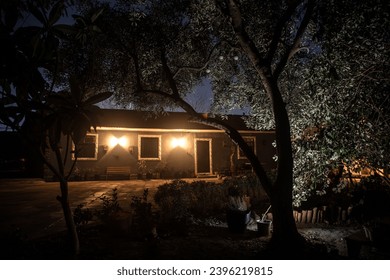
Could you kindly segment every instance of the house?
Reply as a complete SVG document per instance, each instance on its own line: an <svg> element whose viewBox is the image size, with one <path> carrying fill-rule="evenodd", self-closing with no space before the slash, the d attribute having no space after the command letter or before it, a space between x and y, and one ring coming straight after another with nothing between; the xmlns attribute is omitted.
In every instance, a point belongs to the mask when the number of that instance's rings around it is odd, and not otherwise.
<svg viewBox="0 0 390 280"><path fill-rule="evenodd" d="M96 129L88 133L77 154L77 161L74 173L76 177L84 179L98 179L119 177L128 178L137 178L141 177L162 178L207 177L251 171L248 161L237 146L231 141L223 131L201 124L188 121L189 117L186 113L176 112L171 112L163 116L155 117L149 112L122 110L102 109L99 124ZM242 116L230 115L227 120L233 127L240 131L244 138L268 170L276 167L273 157L276 152L272 144L274 137L274 131L257 131L246 127ZM69 158L75 159L74 145L71 146ZM71 167L71 161L66 167ZM62 145L66 145L65 140Z"/></svg>

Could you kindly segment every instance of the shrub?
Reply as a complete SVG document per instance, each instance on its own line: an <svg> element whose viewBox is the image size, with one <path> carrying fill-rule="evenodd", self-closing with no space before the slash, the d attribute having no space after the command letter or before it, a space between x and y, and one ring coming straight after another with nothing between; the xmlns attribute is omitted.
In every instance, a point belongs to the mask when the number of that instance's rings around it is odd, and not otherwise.
<svg viewBox="0 0 390 280"><path fill-rule="evenodd" d="M151 239L156 238L155 229L155 219L154 214L152 210L152 204L148 201L148 197L149 193L148 189L144 189L142 196L132 196L130 205L131 211L131 230L133 234L140 238Z"/></svg>
<svg viewBox="0 0 390 280"><path fill-rule="evenodd" d="M185 217L193 216L199 218L204 218L212 216L218 216L225 213L228 206L228 202L229 190L235 189L244 196L250 196L252 205L261 206L266 198L265 194L261 187L259 182L255 176L244 176L242 177L235 177L226 179L221 183L202 181L196 181L189 183L182 180L178 180L159 186L154 198L155 202L159 206L161 218L168 220L179 220Z"/></svg>
<svg viewBox="0 0 390 280"><path fill-rule="evenodd" d="M102 208L100 209L96 212L97 216L103 220L104 220L117 213L121 210L121 208L118 201L118 192L116 188L115 187L112 191L110 196L103 195L98 198L102 201Z"/></svg>
<svg viewBox="0 0 390 280"><path fill-rule="evenodd" d="M190 194L185 192L184 187L188 184L184 181L180 180L174 180L173 182L164 184L158 187L158 189L154 197L154 200L159 207L159 227L161 231L170 232L179 232L181 233L186 232L187 224L188 226L190 215L189 217Z"/></svg>
<svg viewBox="0 0 390 280"><path fill-rule="evenodd" d="M86 205L82 204L78 204L73 213L74 219L75 224L79 231L81 227L88 224L93 218L93 211L92 211L88 208L83 207Z"/></svg>

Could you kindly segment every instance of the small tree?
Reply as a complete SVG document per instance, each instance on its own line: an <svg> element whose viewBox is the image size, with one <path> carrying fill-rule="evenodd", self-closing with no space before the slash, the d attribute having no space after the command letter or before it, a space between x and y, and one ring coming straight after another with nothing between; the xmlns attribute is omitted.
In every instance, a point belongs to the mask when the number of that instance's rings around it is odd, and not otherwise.
<svg viewBox="0 0 390 280"><path fill-rule="evenodd" d="M65 168L70 140L74 143L77 151L87 132L96 123L98 107L93 105L109 97L111 93L106 92L97 94L81 89L80 85L75 78L71 78L69 83L70 91L63 91L57 92L53 90L54 81L57 77L60 60L59 47L61 40L65 38L64 31L74 31L70 26L56 24L66 8L64 1L59 1L52 4L41 2L36 4L29 3L26 9L19 7L15 1L0 6L1 12L5 15L1 22L1 40L6 47L2 55L1 88L0 105L1 109L0 118L1 123L19 132L31 147L36 150L37 154L53 173L59 181L61 194L57 197L62 207L66 224L72 243L73 253L78 254L79 250L79 241L69 202L68 189L68 179L72 172L77 159L77 154L72 168L66 172ZM42 26L15 27L19 11L27 14L31 13L40 22ZM45 155L46 149L50 149L54 154L57 163L51 163ZM60 142L62 135L67 138L66 150L62 151ZM52 73L53 83L48 85L44 71Z"/></svg>

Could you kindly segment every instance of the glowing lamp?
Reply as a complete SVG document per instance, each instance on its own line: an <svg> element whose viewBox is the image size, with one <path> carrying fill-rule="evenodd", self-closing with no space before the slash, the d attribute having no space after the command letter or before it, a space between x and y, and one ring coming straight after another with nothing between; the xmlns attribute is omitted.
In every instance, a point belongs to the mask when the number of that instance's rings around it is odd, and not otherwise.
<svg viewBox="0 0 390 280"><path fill-rule="evenodd" d="M120 145L122 147L126 147L128 143L127 138L124 136L123 136L119 138L114 137L116 136L111 136L109 140L109 146L112 148L118 145Z"/></svg>
<svg viewBox="0 0 390 280"><path fill-rule="evenodd" d="M172 148L178 148L176 147L185 148L186 146L186 139L184 138L173 138L172 141L171 146L172 144Z"/></svg>

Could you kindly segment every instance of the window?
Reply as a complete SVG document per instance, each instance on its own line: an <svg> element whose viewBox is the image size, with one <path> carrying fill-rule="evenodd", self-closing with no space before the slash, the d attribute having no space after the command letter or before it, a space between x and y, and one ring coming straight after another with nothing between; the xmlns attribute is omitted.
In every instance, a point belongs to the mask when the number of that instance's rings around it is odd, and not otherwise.
<svg viewBox="0 0 390 280"><path fill-rule="evenodd" d="M77 156L78 160L95 160L97 159L98 135L96 134L87 134L83 142L84 143L79 144L77 150L75 150L75 146L73 145L75 152ZM74 156L73 159L75 159Z"/></svg>
<svg viewBox="0 0 390 280"><path fill-rule="evenodd" d="M256 137L252 136L254 137L243 137L244 140L255 154L256 154ZM246 159L246 157L241 149L238 146L238 159Z"/></svg>
<svg viewBox="0 0 390 280"><path fill-rule="evenodd" d="M138 147L139 151L138 152L138 159L141 160L160 160L161 158L161 136L151 135L139 135L138 142Z"/></svg>

